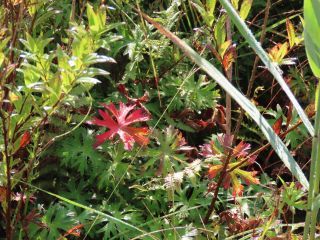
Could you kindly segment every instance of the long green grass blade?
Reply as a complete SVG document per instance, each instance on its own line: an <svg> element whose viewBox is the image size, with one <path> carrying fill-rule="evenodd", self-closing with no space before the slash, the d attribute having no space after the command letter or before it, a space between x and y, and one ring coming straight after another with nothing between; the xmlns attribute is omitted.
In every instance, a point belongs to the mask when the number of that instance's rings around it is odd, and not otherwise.
<svg viewBox="0 0 320 240"><path fill-rule="evenodd" d="M305 29L304 34L306 50L308 58L309 63L312 70L315 75L320 78L320 43L319 39L320 33L320 1L318 0L310 1L312 0L304 0L304 7Z"/></svg>
<svg viewBox="0 0 320 240"><path fill-rule="evenodd" d="M279 84L290 100L310 134L312 136L314 136L314 129L312 125L307 116L295 97L283 78L279 67L276 63L272 62L268 55L261 46L245 23L240 17L236 11L228 0L219 0L227 12L229 16L247 42L257 54L270 72L278 82ZM313 1L316 2L318 1Z"/></svg>
<svg viewBox="0 0 320 240"><path fill-rule="evenodd" d="M306 225L304 231L304 239L308 239L312 240L315 239L315 233L317 221L317 217L319 209L319 200L320 198L319 191L320 171L319 173L320 163L320 98L316 97L316 102L317 110L316 108L315 129L315 135L313 139L312 148L311 160L310 175L310 186L308 194L308 200L306 220L305 221ZM317 88L317 95L320 95L320 85ZM310 228L310 236L308 236L309 232Z"/></svg>
<svg viewBox="0 0 320 240"><path fill-rule="evenodd" d="M192 60L204 71L211 77L234 99L251 117L255 121L262 131L278 155L285 165L303 186L307 188L309 187L309 183L298 164L296 162L291 155L289 151L282 141L275 133L264 117L260 113L256 107L243 95L224 77L224 75L205 59L203 58L196 52L187 44L171 32L163 27L148 16L142 13L143 17L150 23L156 27L159 31L159 32L167 37L174 43Z"/></svg>
<svg viewBox="0 0 320 240"><path fill-rule="evenodd" d="M320 171L319 173L320 161L320 101L319 97L320 93L320 84L318 84L316 92L316 99L315 104L316 108L315 129L315 135L313 139L312 152L311 156L310 179L310 186L308 194L308 204L306 217L305 222L304 236L304 240L311 239L309 240L314 240L316 231L317 217L319 209L319 200L320 198L319 191ZM320 77L320 44L319 40L320 28L320 0L304 0L304 7L305 29L304 33L306 50L309 64L315 76Z"/></svg>
<svg viewBox="0 0 320 240"><path fill-rule="evenodd" d="M307 54L309 63L312 70L315 76L320 77L320 43L319 39L320 31L320 1L316 1L306 0L304 2L304 15L305 23L304 36Z"/></svg>

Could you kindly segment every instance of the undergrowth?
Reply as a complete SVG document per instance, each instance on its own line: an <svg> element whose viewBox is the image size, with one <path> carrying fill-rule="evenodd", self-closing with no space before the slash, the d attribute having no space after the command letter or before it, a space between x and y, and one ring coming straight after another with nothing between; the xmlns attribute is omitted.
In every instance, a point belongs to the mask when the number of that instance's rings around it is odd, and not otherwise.
<svg viewBox="0 0 320 240"><path fill-rule="evenodd" d="M308 190L306 176L316 176L310 168L311 150L316 145L309 122L315 122L317 73L313 61L311 71L304 48L304 21L302 11L303 1L270 1L232 0L231 4L256 37L267 54L272 67L265 66L248 43L247 36L239 31L221 2L213 0L98 1L36 0L3 0L0 12L0 118L0 147L1 151L0 170L0 238L7 239L205 239L302 239L305 221L316 221L318 208L317 190L312 190L307 208ZM175 37L176 35L223 74L236 88L237 92L216 82L201 63L195 61ZM274 66L299 101L298 108L288 97L271 70ZM242 106L259 111L270 127L267 133L263 131L265 126L252 120L256 117ZM237 99L230 100L233 92L247 98L250 106ZM307 119L299 111L299 107L303 109ZM307 232L304 239L313 238ZM313 159L320 153L313 153Z"/></svg>

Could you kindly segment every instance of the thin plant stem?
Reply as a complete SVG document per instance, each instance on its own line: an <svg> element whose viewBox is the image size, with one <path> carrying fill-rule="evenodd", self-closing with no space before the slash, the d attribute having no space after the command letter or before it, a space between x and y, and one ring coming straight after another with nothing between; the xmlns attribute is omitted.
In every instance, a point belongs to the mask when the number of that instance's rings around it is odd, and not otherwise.
<svg viewBox="0 0 320 240"><path fill-rule="evenodd" d="M213 211L215 203L217 199L218 194L220 187L227 172L227 168L229 163L231 159L232 151L232 146L231 144L230 149L228 155L225 161L222 169L221 174L218 180L216 189L215 190L214 195L206 215L203 221L206 225ZM226 97L226 133L227 135L231 135L231 130L232 126L231 123L232 119L231 115L232 105L231 97L227 92ZM227 41L232 41L232 36L231 21L228 15L226 21L226 25ZM233 68L231 63L231 66L225 71L226 77L230 82L232 82L232 78ZM232 145L235 140L233 138Z"/></svg>
<svg viewBox="0 0 320 240"><path fill-rule="evenodd" d="M231 122L232 120L231 115L232 107L232 103L231 96L228 94L226 94L226 132L229 136L231 133L232 124ZM232 41L232 30L231 21L228 15L226 21L226 25L227 41L233 42ZM226 75L227 79L231 82L232 82L233 66L232 63L228 69L227 68Z"/></svg>
<svg viewBox="0 0 320 240"><path fill-rule="evenodd" d="M220 186L221 186L224 178L227 173L230 172L227 168L228 164L229 164L233 149L232 149L230 145L230 149L219 178L217 184L212 200L206 215L204 219L204 223L208 223L208 221L214 209L215 203L217 199ZM249 88L248 86L246 97L249 97L251 94L251 92L256 73L257 65L259 60L258 55L255 60L250 80L249 81ZM264 41L265 35L265 31L270 9L270 0L268 0L267 3L266 8L266 12L263 25L263 34L262 34L260 39L260 43ZM244 114L244 111L241 107L241 112L234 131L234 137L232 142L234 143L236 139L240 129ZM231 98L228 106L228 100L227 103L226 115L227 127L227 134L232 134L230 132L231 126L231 122L228 123L228 110L230 111L229 115L230 119L229 121L231 121ZM227 77L230 81L230 74L232 78L232 67L231 69L231 74L229 70L228 72L227 70ZM230 32L230 25L229 28L227 26L227 34L229 29ZM245 163L246 161L251 158L245 158ZM228 96L227 94L227 101L229 96L229 98L230 98L229 94ZM230 18L228 16L228 20L229 19L230 22ZM229 129L229 133L228 133L228 129ZM227 108L229 107L230 109ZM269 144L268 147L270 146ZM267 147L263 148L264 149Z"/></svg>
<svg viewBox="0 0 320 240"><path fill-rule="evenodd" d="M7 182L6 189L6 205L7 203L6 210L6 238L7 240L11 240L12 238L11 233L12 235L11 216L11 168L11 164L8 147L9 143L8 129L7 128L6 117L2 114L1 113L3 133L4 143L4 155L6 166L6 178Z"/></svg>
<svg viewBox="0 0 320 240"><path fill-rule="evenodd" d="M317 88L317 92L316 96L318 96L316 104L317 108L315 120L315 135L313 139L312 148L311 160L310 177L310 185L308 194L307 213L305 221L305 226L303 239L306 240L308 239L313 240L315 239L315 234L317 219L318 209L315 205L315 199L319 194L319 189L320 173L319 169L320 165L320 120L320 83Z"/></svg>
<svg viewBox="0 0 320 240"><path fill-rule="evenodd" d="M152 69L154 77L154 82L157 89L158 96L160 107L162 106L162 103L160 95L159 84L159 78L156 67L154 60L152 56L153 55L151 46L150 48L149 46L149 56ZM136 3L136 4L141 21L142 27L144 34L145 40L149 39L148 38L147 33L147 28L146 28L144 20L141 14L140 7L140 6L137 0Z"/></svg>

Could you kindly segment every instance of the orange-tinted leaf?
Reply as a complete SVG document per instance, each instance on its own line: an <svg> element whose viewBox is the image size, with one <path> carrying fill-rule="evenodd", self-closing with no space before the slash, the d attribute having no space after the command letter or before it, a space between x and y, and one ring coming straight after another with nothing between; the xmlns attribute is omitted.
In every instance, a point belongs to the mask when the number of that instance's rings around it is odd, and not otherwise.
<svg viewBox="0 0 320 240"><path fill-rule="evenodd" d="M208 177L211 179L215 177L221 170L223 167L222 165L214 165L210 167L208 173Z"/></svg>
<svg viewBox="0 0 320 240"><path fill-rule="evenodd" d="M19 100L19 96L12 92L9 93L9 98L11 102L15 102L15 101Z"/></svg>
<svg viewBox="0 0 320 240"><path fill-rule="evenodd" d="M31 137L29 132L27 130L23 135L20 141L20 148L24 148L25 147L30 143Z"/></svg>
<svg viewBox="0 0 320 240"><path fill-rule="evenodd" d="M251 148L250 144L246 143L242 141L233 149L233 156L240 157L244 157L249 154L248 153L248 152Z"/></svg>
<svg viewBox="0 0 320 240"><path fill-rule="evenodd" d="M242 169L238 169L234 170L234 173L238 175L245 181L247 185L254 184L258 184L260 183L259 179L254 176L256 176L258 172L256 171L250 171L252 172L241 170Z"/></svg>
<svg viewBox="0 0 320 240"><path fill-rule="evenodd" d="M281 63L286 55L288 54L288 43L286 42L283 44L279 43L274 46L269 52L269 55L272 61L276 63L281 64Z"/></svg>
<svg viewBox="0 0 320 240"><path fill-rule="evenodd" d="M310 104L306 107L305 112L307 113L308 117L313 117L311 116L315 115L315 105L316 104L312 103Z"/></svg>
<svg viewBox="0 0 320 240"><path fill-rule="evenodd" d="M59 240L61 240L70 235L77 237L80 237L81 232L80 231L84 226L84 224L80 224L78 225L77 225L66 231L66 232L63 236L58 239Z"/></svg>
<svg viewBox="0 0 320 240"><path fill-rule="evenodd" d="M233 193L232 193L234 197L239 196L241 196L243 192L244 187L241 183L237 177L234 173L230 173L231 180L233 188Z"/></svg>
<svg viewBox="0 0 320 240"><path fill-rule="evenodd" d="M79 231L82 227L83 229L84 224L80 224L68 230L67 233L69 235L77 236L78 238L80 235L80 231Z"/></svg>
<svg viewBox="0 0 320 240"><path fill-rule="evenodd" d="M249 155L249 151L251 147L250 144L241 141L233 150L231 157L226 169L227 171L224 176L222 182L223 188L227 190L231 188L234 196L238 196L242 194L244 187L241 182L245 182L247 185L254 184L259 184L259 180L256 176L258 172L254 171L248 171L240 169L241 167L248 166L254 163L258 155L253 154L252 156L249 156L245 163L238 167L238 163L245 159ZM215 178L218 174L222 174L223 166L224 168L225 160L230 152L230 148L233 140L233 135L222 134L218 134L216 139L212 140L208 143L200 146L199 154L204 157L209 159L211 158L219 160L221 163L214 165L210 165L207 174L209 179Z"/></svg>
<svg viewBox="0 0 320 240"><path fill-rule="evenodd" d="M231 46L230 46L224 55L223 58L222 64L226 72L229 68L230 68L232 64L235 60L236 56L236 49L234 45L233 45Z"/></svg>
<svg viewBox="0 0 320 240"><path fill-rule="evenodd" d="M278 118L272 127L276 134L278 135L280 134L283 120L282 116L279 118Z"/></svg>

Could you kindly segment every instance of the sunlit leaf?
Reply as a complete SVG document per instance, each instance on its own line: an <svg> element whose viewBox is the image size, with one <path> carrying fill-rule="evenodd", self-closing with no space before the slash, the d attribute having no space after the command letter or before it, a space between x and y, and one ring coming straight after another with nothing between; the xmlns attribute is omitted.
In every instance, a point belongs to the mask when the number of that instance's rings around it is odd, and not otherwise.
<svg viewBox="0 0 320 240"><path fill-rule="evenodd" d="M296 39L294 27L291 21L289 21L291 20L287 18L286 21L286 27L289 41L289 45L291 49L295 44L295 39Z"/></svg>
<svg viewBox="0 0 320 240"><path fill-rule="evenodd" d="M245 20L247 17L251 9L252 4L253 0L244 0L241 5L240 12L239 14L241 18Z"/></svg>
<svg viewBox="0 0 320 240"><path fill-rule="evenodd" d="M305 30L304 34L306 49L310 66L315 76L320 77L320 41L316 40L319 38L320 26L320 2L317 0L314 1L310 0L305 0L304 3L304 8Z"/></svg>

